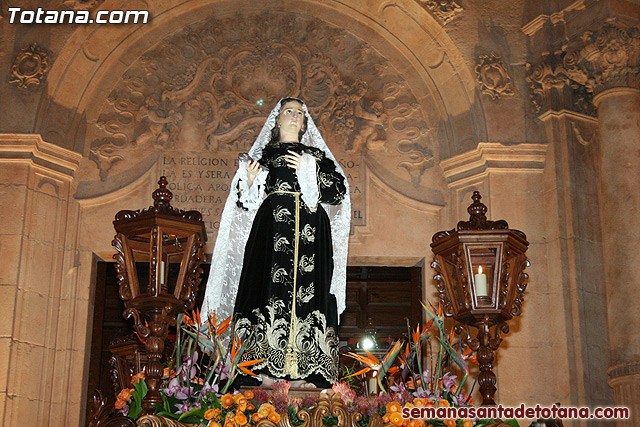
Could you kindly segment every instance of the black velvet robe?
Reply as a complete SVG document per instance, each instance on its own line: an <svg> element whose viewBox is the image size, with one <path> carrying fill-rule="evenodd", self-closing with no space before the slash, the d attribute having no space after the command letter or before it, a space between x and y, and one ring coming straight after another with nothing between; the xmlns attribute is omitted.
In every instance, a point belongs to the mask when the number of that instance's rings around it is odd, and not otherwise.
<svg viewBox="0 0 640 427"><path fill-rule="evenodd" d="M321 150L298 143L276 143L265 146L260 163L269 169L265 187L267 196L257 211L246 246L243 265L235 307L237 317L235 332L241 336L251 337L243 360L265 358L263 362L253 366L254 372L262 372L275 378L305 379L318 385L336 382L338 375L338 340L337 333L338 319L336 301L330 290L333 267L333 253L329 218L320 203L313 209L307 206L302 199L295 169L288 167L284 157L288 150L307 153L315 157L320 202L339 205L345 194L344 178L335 168L335 164ZM292 369L291 358L286 365L287 350L294 360Z"/></svg>

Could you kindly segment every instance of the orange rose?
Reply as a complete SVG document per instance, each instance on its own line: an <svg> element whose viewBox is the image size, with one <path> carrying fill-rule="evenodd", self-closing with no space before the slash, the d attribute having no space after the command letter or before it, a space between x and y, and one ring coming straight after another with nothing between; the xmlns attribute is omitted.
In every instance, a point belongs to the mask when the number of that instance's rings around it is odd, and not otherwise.
<svg viewBox="0 0 640 427"><path fill-rule="evenodd" d="M388 424L390 421L390 416L388 413L384 415L382 419L383 420L383 424Z"/></svg>
<svg viewBox="0 0 640 427"><path fill-rule="evenodd" d="M258 410L256 413L260 416L261 420L263 418L267 418L271 411L269 411L269 409L264 407L264 405L262 405Z"/></svg>
<svg viewBox="0 0 640 427"><path fill-rule="evenodd" d="M228 421L230 422L226 422L224 427L235 427L234 423L232 422L234 421Z"/></svg>
<svg viewBox="0 0 640 427"><path fill-rule="evenodd" d="M256 409L254 405L252 403L248 403L246 409L249 411L254 411Z"/></svg>
<svg viewBox="0 0 640 427"><path fill-rule="evenodd" d="M438 402L439 407L443 406L446 407L450 407L450 403L446 400L443 399Z"/></svg>
<svg viewBox="0 0 640 427"><path fill-rule="evenodd" d="M454 419L446 419L445 418L444 423L447 427L455 427L456 425L456 420Z"/></svg>
<svg viewBox="0 0 640 427"><path fill-rule="evenodd" d="M127 403L126 401L119 399L117 399L115 403L115 408L118 410L122 409Z"/></svg>
<svg viewBox="0 0 640 427"><path fill-rule="evenodd" d="M268 420L276 424L281 421L281 415L274 411L275 412L271 412L268 416Z"/></svg>
<svg viewBox="0 0 640 427"><path fill-rule="evenodd" d="M402 407L399 402L395 401L391 401L393 402L389 402L386 406L386 409L387 413L392 413L401 412L402 408Z"/></svg>
<svg viewBox="0 0 640 427"><path fill-rule="evenodd" d="M214 421L211 421L208 425L207 427L220 427L222 426L218 423Z"/></svg>
<svg viewBox="0 0 640 427"><path fill-rule="evenodd" d="M463 427L473 427L473 422L469 419L468 418L463 420Z"/></svg>
<svg viewBox="0 0 640 427"><path fill-rule="evenodd" d="M420 419L416 420L418 423L418 427L423 427L425 426L425 422L424 419Z"/></svg>
<svg viewBox="0 0 640 427"><path fill-rule="evenodd" d="M246 398L247 399L249 400L254 398L254 392L251 390L246 390L244 394Z"/></svg>
<svg viewBox="0 0 640 427"><path fill-rule="evenodd" d="M126 388L124 390L123 388L119 394L118 393L117 399L126 402L130 400L131 398L131 392L135 389Z"/></svg>
<svg viewBox="0 0 640 427"><path fill-rule="evenodd" d="M275 407L271 404L269 403L265 403L261 406L263 406L269 410L269 412L271 412L275 411Z"/></svg>
<svg viewBox="0 0 640 427"><path fill-rule="evenodd" d="M204 415L204 418L208 420L211 420L218 417L221 413L221 410L217 408L213 408L207 410Z"/></svg>
<svg viewBox="0 0 640 427"><path fill-rule="evenodd" d="M259 413L255 412L257 413L252 414L252 418L251 416L252 421L257 423L260 420L264 418L260 416Z"/></svg>
<svg viewBox="0 0 640 427"><path fill-rule="evenodd" d="M269 414L275 411L275 409L271 404L265 403L263 404L262 404L258 410L258 414L260 414L261 418L267 418Z"/></svg>
<svg viewBox="0 0 640 427"><path fill-rule="evenodd" d="M426 407L426 402L424 398L414 398L413 403L415 406L416 407L420 408L422 407Z"/></svg>
<svg viewBox="0 0 640 427"><path fill-rule="evenodd" d="M141 379L145 379L146 377L144 372L140 372L132 377L131 382L133 384L137 383Z"/></svg>
<svg viewBox="0 0 640 427"><path fill-rule="evenodd" d="M225 409L229 409L234 403L234 399L232 395L228 393L224 395L220 398L220 399L222 403L222 407Z"/></svg>
<svg viewBox="0 0 640 427"><path fill-rule="evenodd" d="M238 407L238 410L242 411L246 410L247 406L247 399L241 394L239 394L234 397L234 400Z"/></svg>
<svg viewBox="0 0 640 427"><path fill-rule="evenodd" d="M403 424L404 420L401 413L399 412L394 412L389 415L390 422L396 426L400 426Z"/></svg>
<svg viewBox="0 0 640 427"><path fill-rule="evenodd" d="M418 420L414 419L413 419L409 421L408 426L409 427L419 427L419 425Z"/></svg>
<svg viewBox="0 0 640 427"><path fill-rule="evenodd" d="M248 421L246 416L241 412L237 412L237 413L234 418L235 423L241 426L245 425Z"/></svg>
<svg viewBox="0 0 640 427"><path fill-rule="evenodd" d="M415 407L415 405L411 403L407 403L406 402L405 407L410 408L410 409Z"/></svg>

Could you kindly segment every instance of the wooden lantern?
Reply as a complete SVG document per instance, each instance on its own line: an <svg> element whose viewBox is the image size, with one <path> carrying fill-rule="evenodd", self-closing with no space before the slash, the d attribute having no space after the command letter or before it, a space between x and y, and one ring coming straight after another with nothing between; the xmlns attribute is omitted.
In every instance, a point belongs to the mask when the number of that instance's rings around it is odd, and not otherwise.
<svg viewBox="0 0 640 427"><path fill-rule="evenodd" d="M437 273L434 277L445 315L457 320L456 330L471 349L478 351L477 357L480 365L479 383L484 405L495 405L496 377L492 370L495 353L501 341L500 333L507 333L509 329L506 323L511 318L520 314L528 276L523 270L530 265L525 255L528 245L525 234L520 231L509 229L506 220L488 221L486 217L487 207L480 202L481 196L477 190L472 195L473 202L468 209L470 221L460 221L455 229L436 233L433 237L431 246L435 256L432 266ZM473 339L469 329L470 325L478 329L477 337Z"/></svg>
<svg viewBox="0 0 640 427"><path fill-rule="evenodd" d="M117 213L113 223L116 233L113 243L118 253L114 256L119 284L119 293L125 304L124 318L134 318L134 329L145 343L148 362L145 368L148 393L143 402L143 409L148 412L157 403L162 402L159 391L163 370L161 362L165 341L169 326L176 324L176 314L193 308L202 272L200 265L204 260L203 245L207 238L201 214L196 211L183 211L171 207L172 193L166 188L168 183L164 176L158 181L159 187L153 193L154 205L141 211L123 210ZM176 270L177 274L168 273Z"/></svg>

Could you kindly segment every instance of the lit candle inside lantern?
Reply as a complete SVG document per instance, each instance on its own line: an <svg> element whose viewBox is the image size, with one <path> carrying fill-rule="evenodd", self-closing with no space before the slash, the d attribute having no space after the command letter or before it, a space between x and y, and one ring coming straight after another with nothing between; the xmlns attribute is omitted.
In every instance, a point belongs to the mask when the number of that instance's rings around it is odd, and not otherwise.
<svg viewBox="0 0 640 427"><path fill-rule="evenodd" d="M487 285L487 279L486 274L483 273L482 266L478 266L478 274L474 274L474 280L476 292L476 295L481 297L484 296L488 296Z"/></svg>

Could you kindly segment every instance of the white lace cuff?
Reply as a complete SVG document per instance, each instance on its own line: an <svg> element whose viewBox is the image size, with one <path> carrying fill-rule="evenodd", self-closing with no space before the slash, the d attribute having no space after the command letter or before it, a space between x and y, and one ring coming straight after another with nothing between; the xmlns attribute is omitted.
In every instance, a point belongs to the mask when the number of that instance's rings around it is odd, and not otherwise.
<svg viewBox="0 0 640 427"><path fill-rule="evenodd" d="M309 208L315 211L319 197L319 193L316 170L316 161L314 157L308 153L304 153L302 156L300 169L296 170L297 177L302 193L302 199Z"/></svg>
<svg viewBox="0 0 640 427"><path fill-rule="evenodd" d="M253 210L258 208L262 200L262 195L268 172L262 169L255 178L250 188L248 185L248 177L246 165L244 161L240 163L238 174L239 172L238 191L238 199L244 208Z"/></svg>

